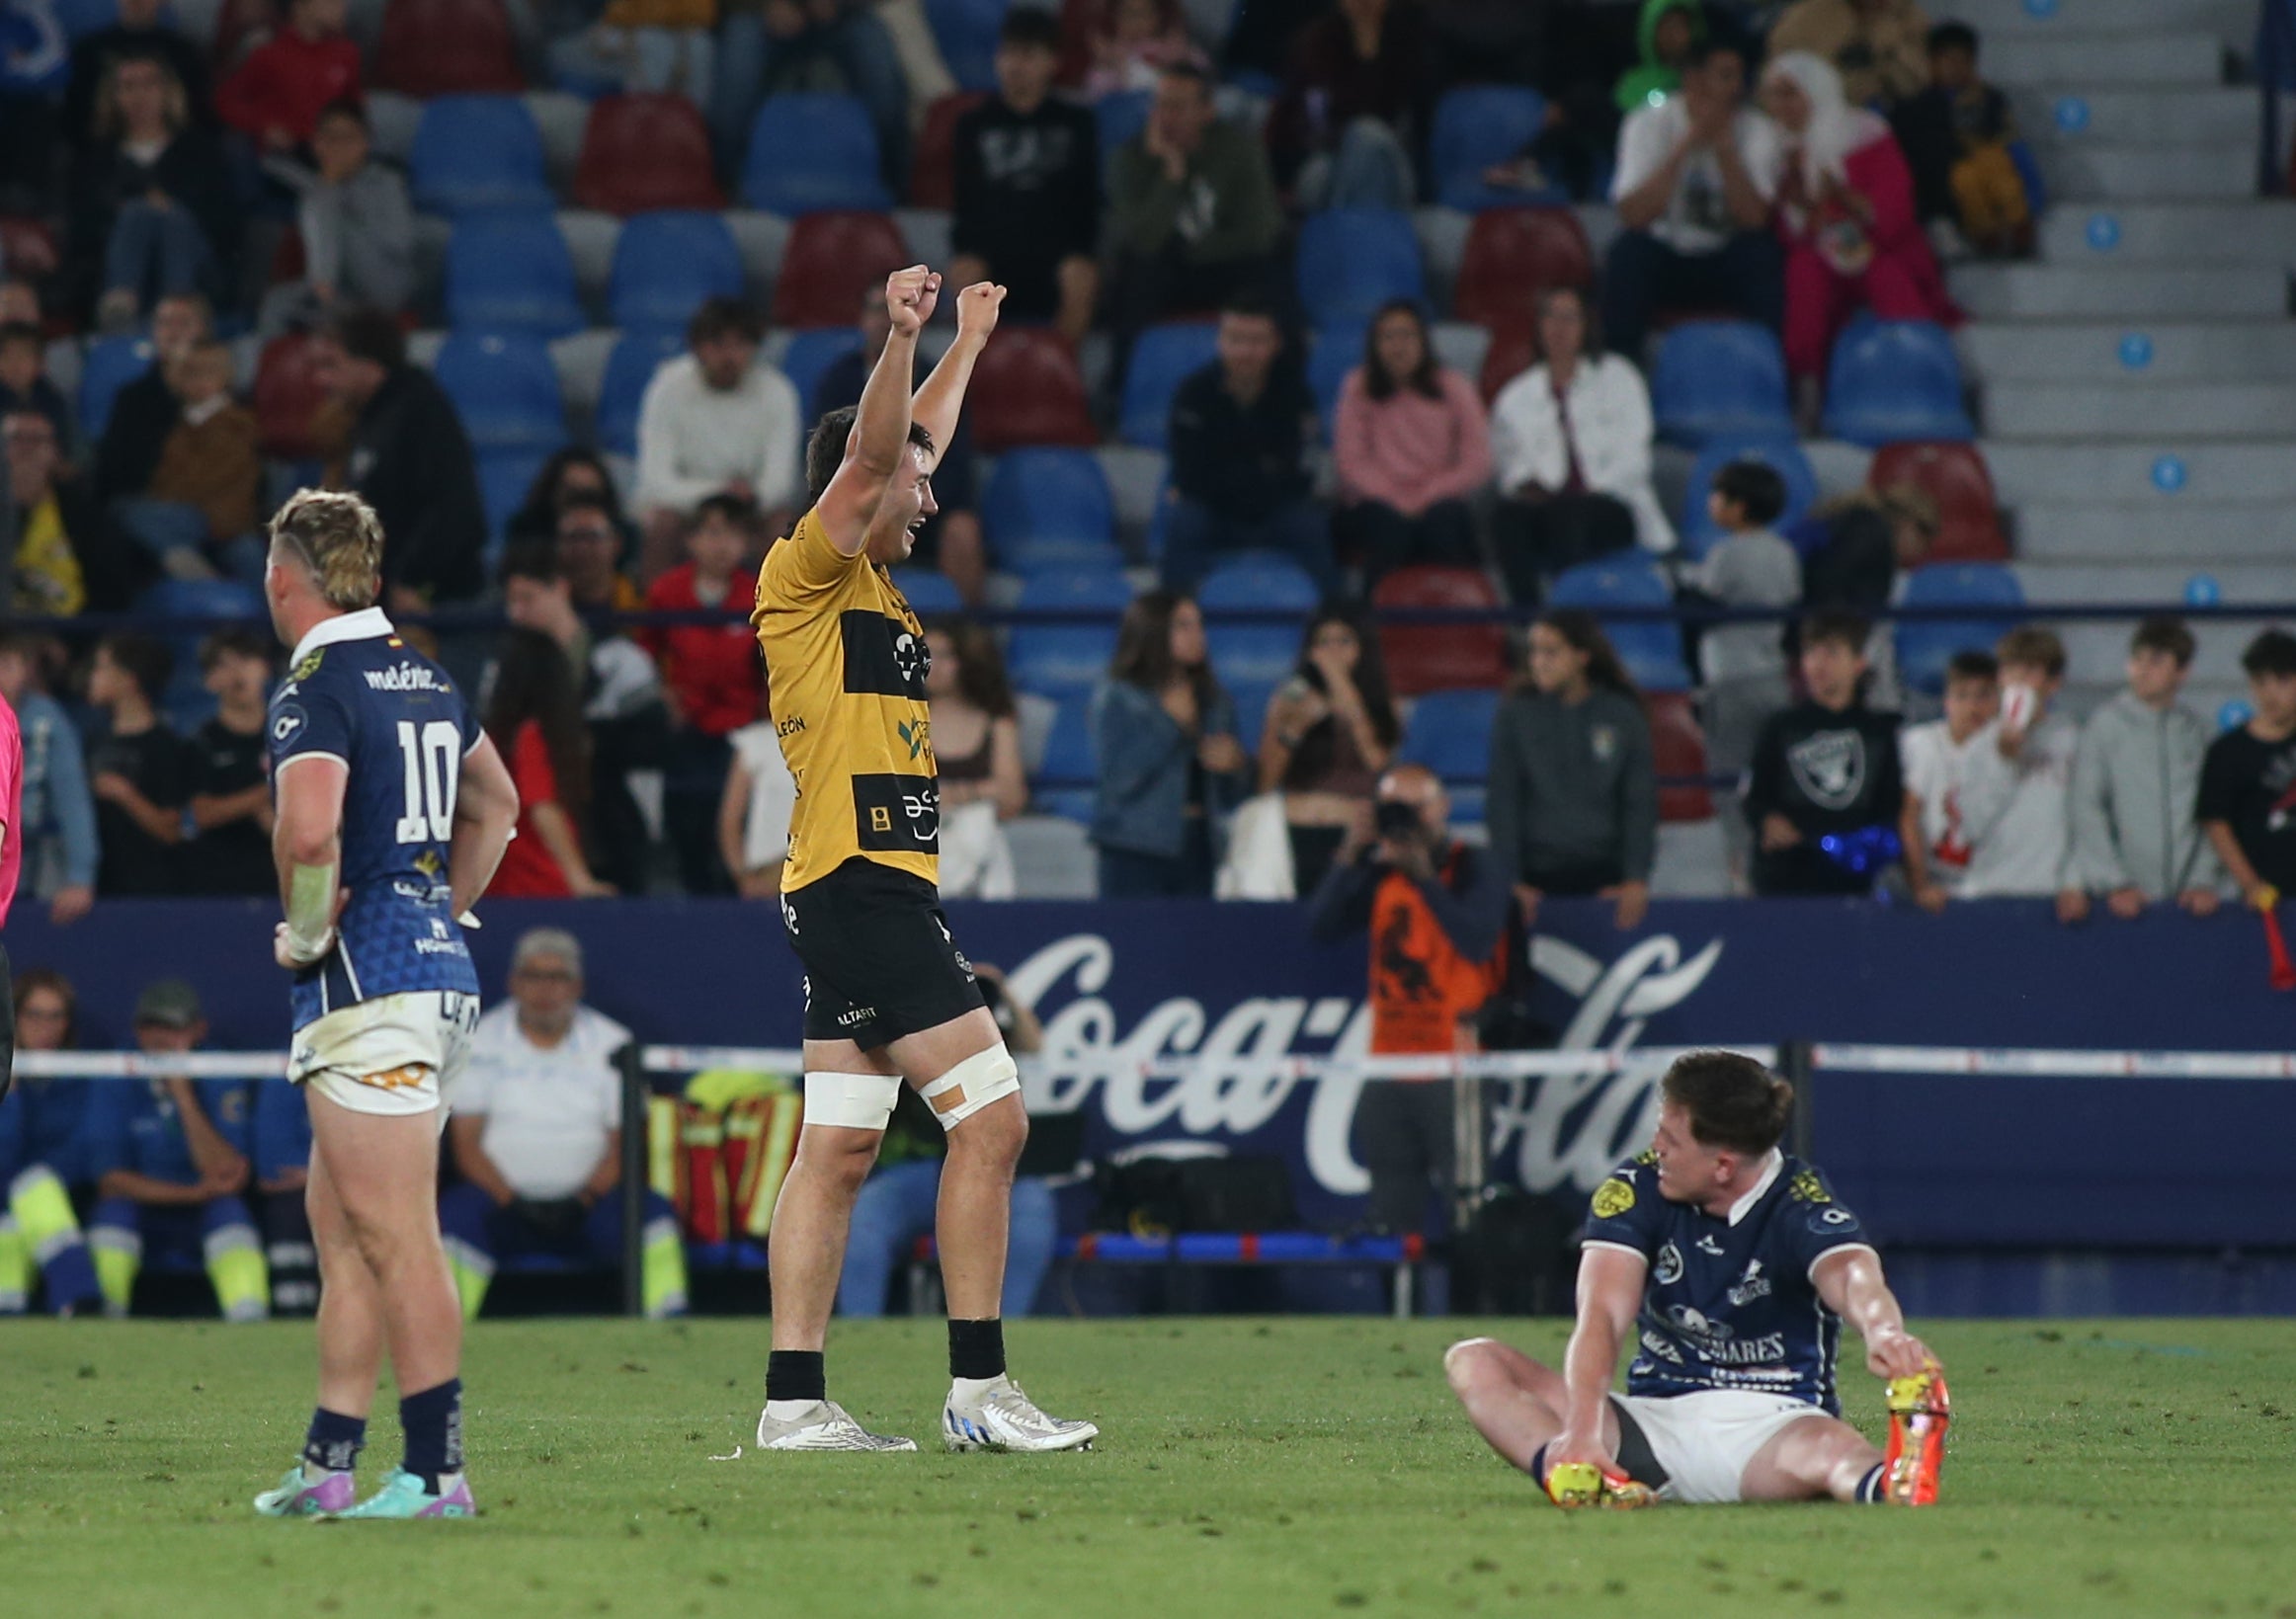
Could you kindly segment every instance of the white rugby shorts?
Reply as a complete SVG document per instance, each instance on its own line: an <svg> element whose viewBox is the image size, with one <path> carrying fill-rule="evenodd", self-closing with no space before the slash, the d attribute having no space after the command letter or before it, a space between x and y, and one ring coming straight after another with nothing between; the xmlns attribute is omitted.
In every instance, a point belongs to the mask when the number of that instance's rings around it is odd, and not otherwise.
<svg viewBox="0 0 2296 1619"><path fill-rule="evenodd" d="M1828 1415L1819 1407L1798 1399L1751 1391L1703 1390L1668 1397L1612 1395L1611 1399L1640 1426L1657 1461L1670 1477L1660 1498L1685 1503L1728 1503L1742 1500L1742 1480L1747 1465L1781 1429L1802 1418Z"/></svg>
<svg viewBox="0 0 2296 1619"><path fill-rule="evenodd" d="M419 991L390 995L353 1004L304 1026L293 1038L287 1077L350 1111L384 1116L408 1116L436 1111L451 1100L451 1088L461 1070L480 1010L477 996L451 991Z"/></svg>

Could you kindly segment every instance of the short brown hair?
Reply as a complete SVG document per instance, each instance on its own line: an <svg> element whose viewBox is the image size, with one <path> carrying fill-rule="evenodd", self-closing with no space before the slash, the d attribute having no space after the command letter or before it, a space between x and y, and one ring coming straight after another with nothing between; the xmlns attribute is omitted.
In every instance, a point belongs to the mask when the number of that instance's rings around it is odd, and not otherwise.
<svg viewBox="0 0 2296 1619"><path fill-rule="evenodd" d="M1662 1083L1663 1101L1681 1108L1686 1114L1693 1138L1701 1144L1758 1158L1779 1145L1791 1117L1794 1088L1752 1059L1732 1052L1711 1050L1688 1053L1673 1062Z"/></svg>
<svg viewBox="0 0 2296 1619"><path fill-rule="evenodd" d="M286 546L304 564L328 606L344 611L357 611L373 606L378 598L384 537L377 515L363 499L352 493L303 489L287 499L273 520L270 532L274 546Z"/></svg>
<svg viewBox="0 0 2296 1619"><path fill-rule="evenodd" d="M2062 678L2067 666L2067 657L2061 640L2054 631L2040 625L2025 625L2012 629L2002 637L1996 647L1997 660L2004 666L2013 665L2040 669L2050 679Z"/></svg>
<svg viewBox="0 0 2296 1619"><path fill-rule="evenodd" d="M737 337L753 345L762 342L765 326L756 311L745 300L719 295L705 299L690 318L685 336L690 348L724 339Z"/></svg>
<svg viewBox="0 0 2296 1619"><path fill-rule="evenodd" d="M2138 625L2131 642L2131 651L2154 651L2169 655L2180 669L2189 666L2196 652L2196 638L2183 620L2172 616L2161 615L2146 618Z"/></svg>
<svg viewBox="0 0 2296 1619"><path fill-rule="evenodd" d="M1807 615L1801 626L1801 643L1805 648L1829 642L1843 647L1860 657L1864 655L1871 633L1871 621L1855 613L1837 609L1826 609Z"/></svg>
<svg viewBox="0 0 2296 1619"><path fill-rule="evenodd" d="M824 414L815 427L807 443L805 468L810 500L817 504L844 461L849 439L858 416L858 407L844 407ZM931 455L936 447L930 431L913 419L907 442Z"/></svg>

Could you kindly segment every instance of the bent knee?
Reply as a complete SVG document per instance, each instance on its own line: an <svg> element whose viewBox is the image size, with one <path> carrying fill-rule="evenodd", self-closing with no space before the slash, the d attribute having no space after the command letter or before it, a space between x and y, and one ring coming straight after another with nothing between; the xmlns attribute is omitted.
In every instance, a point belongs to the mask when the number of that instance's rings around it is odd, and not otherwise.
<svg viewBox="0 0 2296 1619"><path fill-rule="evenodd" d="M1492 1367L1498 1342L1489 1336L1479 1336L1454 1342L1443 1354L1443 1368L1447 1379L1455 1390L1462 1390Z"/></svg>
<svg viewBox="0 0 2296 1619"><path fill-rule="evenodd" d="M1008 1095L957 1122L947 1133L950 1152L984 1164L1016 1167L1028 1138L1028 1119L1019 1095Z"/></svg>

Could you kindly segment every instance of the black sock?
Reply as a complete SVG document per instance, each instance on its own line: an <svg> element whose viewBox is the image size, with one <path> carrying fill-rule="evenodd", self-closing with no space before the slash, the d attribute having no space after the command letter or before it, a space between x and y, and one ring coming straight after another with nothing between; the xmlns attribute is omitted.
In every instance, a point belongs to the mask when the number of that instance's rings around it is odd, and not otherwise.
<svg viewBox="0 0 2296 1619"><path fill-rule="evenodd" d="M420 1479L429 1493L440 1493L440 1476L460 1472L463 1467L460 1410L461 1386L457 1378L401 1399L400 1415L405 1441L404 1470Z"/></svg>
<svg viewBox="0 0 2296 1619"><path fill-rule="evenodd" d="M323 1408L315 1408L301 1454L306 1465L314 1471L350 1471L355 1467L357 1458L365 1443L367 1419L338 1414Z"/></svg>
<svg viewBox="0 0 2296 1619"><path fill-rule="evenodd" d="M825 1374L825 1356L823 1351L771 1350L767 1378L767 1398L768 1402L786 1401L821 1401L826 1399Z"/></svg>
<svg viewBox="0 0 2296 1619"><path fill-rule="evenodd" d="M1001 1319L977 1320L950 1319L947 1323L951 1377L979 1380L994 1379L1005 1374L1007 1366Z"/></svg>

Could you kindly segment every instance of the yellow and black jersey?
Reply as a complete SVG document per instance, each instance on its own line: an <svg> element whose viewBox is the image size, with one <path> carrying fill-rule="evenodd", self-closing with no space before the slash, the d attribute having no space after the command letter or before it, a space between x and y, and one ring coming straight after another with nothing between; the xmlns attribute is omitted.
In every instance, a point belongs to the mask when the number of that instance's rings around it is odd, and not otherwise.
<svg viewBox="0 0 2296 1619"><path fill-rule="evenodd" d="M773 719L797 791L781 887L788 893L826 876L856 855L938 884L938 785L926 692L930 655L921 623L885 570L862 555L843 556L829 539L816 512L808 512L789 537L772 546L760 571L753 621L768 670Z"/></svg>

